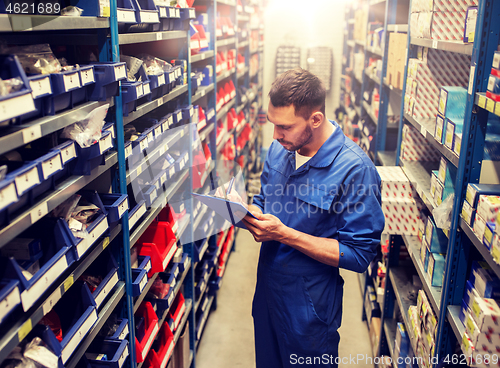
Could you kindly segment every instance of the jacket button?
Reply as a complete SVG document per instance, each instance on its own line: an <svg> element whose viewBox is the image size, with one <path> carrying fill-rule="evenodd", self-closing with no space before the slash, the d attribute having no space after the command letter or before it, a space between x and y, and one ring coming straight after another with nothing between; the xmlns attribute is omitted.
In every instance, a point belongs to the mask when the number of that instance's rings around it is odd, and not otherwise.
<svg viewBox="0 0 500 368"><path fill-rule="evenodd" d="M344 256L344 252L341 252L340 255L343 256Z"/></svg>

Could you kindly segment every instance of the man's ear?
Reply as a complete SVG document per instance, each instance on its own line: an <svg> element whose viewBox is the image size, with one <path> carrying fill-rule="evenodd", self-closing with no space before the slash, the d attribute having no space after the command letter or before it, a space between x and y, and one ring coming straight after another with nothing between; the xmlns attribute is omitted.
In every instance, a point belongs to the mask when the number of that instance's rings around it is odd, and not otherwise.
<svg viewBox="0 0 500 368"><path fill-rule="evenodd" d="M322 112L318 111L315 111L311 116L312 124L313 128L317 128L321 125L324 120L324 116Z"/></svg>

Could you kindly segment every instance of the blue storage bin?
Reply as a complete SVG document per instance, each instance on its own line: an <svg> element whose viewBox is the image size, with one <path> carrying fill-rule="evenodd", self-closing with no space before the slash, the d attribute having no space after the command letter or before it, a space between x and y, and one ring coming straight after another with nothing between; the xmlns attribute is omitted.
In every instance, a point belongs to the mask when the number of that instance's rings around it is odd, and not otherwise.
<svg viewBox="0 0 500 368"><path fill-rule="evenodd" d="M110 131L102 131L99 141L88 147L82 148L77 144L77 152L78 160L90 159L93 158L100 157L109 150L113 147L112 142L112 135Z"/></svg>
<svg viewBox="0 0 500 368"><path fill-rule="evenodd" d="M153 0L134 0L136 7L136 19L137 23L159 23L159 13Z"/></svg>
<svg viewBox="0 0 500 368"><path fill-rule="evenodd" d="M130 141L126 141L124 145L125 159L127 163L129 158L132 154L132 142Z"/></svg>
<svg viewBox="0 0 500 368"><path fill-rule="evenodd" d="M90 94L89 99L92 101L105 101L113 96L117 96L119 93L119 80L125 80L127 77L126 62L103 62L94 64L95 84L90 89Z"/></svg>
<svg viewBox="0 0 500 368"><path fill-rule="evenodd" d="M117 194L108 193L104 194L100 194L101 200L108 214L108 221L110 228L114 227L119 221L122 217L125 211L129 209L128 198L128 194Z"/></svg>
<svg viewBox="0 0 500 368"><path fill-rule="evenodd" d="M131 143L132 147L132 155L128 158L129 169L135 168L135 164L143 160L147 155L149 148L148 139L147 135L139 134L137 139Z"/></svg>
<svg viewBox="0 0 500 368"><path fill-rule="evenodd" d="M222 285L222 277L216 276L209 281L208 286L209 284L209 289L208 291L209 295L215 295Z"/></svg>
<svg viewBox="0 0 500 368"><path fill-rule="evenodd" d="M122 81L121 87L123 106L123 112L124 116L128 116L129 113L136 110L137 106L137 100L144 95L143 88L143 83L139 81L133 82L126 81Z"/></svg>
<svg viewBox="0 0 500 368"><path fill-rule="evenodd" d="M194 247L193 248L193 262L200 262L203 257L208 247L208 238L205 238L198 240L193 243Z"/></svg>
<svg viewBox="0 0 500 368"><path fill-rule="evenodd" d="M146 212L147 211L146 204L145 200L138 198L138 200L134 207L129 211L129 228L132 229L139 221Z"/></svg>
<svg viewBox="0 0 500 368"><path fill-rule="evenodd" d="M89 101L92 90L93 91L95 84L95 80L94 65L87 65L85 66L80 66L78 69L80 77L80 81L82 86L82 88L73 92L72 100L73 104L78 103Z"/></svg>
<svg viewBox="0 0 500 368"><path fill-rule="evenodd" d="M151 269L152 265L150 256L143 256L139 255L138 258L139 265L138 268L146 270L148 273Z"/></svg>
<svg viewBox="0 0 500 368"><path fill-rule="evenodd" d="M86 284L77 281L66 293L60 301L53 308L60 318L63 335L63 339L60 343L56 338L50 327L40 325L36 327L37 332L39 331L44 341L48 346L60 359L63 365L67 362L80 343L82 341L98 319L95 303Z"/></svg>
<svg viewBox="0 0 500 368"><path fill-rule="evenodd" d="M35 110L29 113L20 116L20 121L22 122L31 119L42 117L46 115L45 108L45 98L52 94L52 90L51 83L49 75L41 75L32 75L27 77L28 79L29 85L32 91L32 96L35 107Z"/></svg>
<svg viewBox="0 0 500 368"><path fill-rule="evenodd" d="M179 9L180 13L180 17L175 20L174 29L177 30L186 30L186 32L189 28L189 24L191 20L196 18L196 13L194 8L181 8Z"/></svg>
<svg viewBox="0 0 500 368"><path fill-rule="evenodd" d="M15 183L17 193L18 201L11 206L13 211L17 210L19 207L23 206L27 203L33 203L31 196L31 192L33 188L40 184L40 179L37 162L4 161L0 161L0 166L7 165L8 171L5 180L9 181L13 180Z"/></svg>
<svg viewBox="0 0 500 368"><path fill-rule="evenodd" d="M162 162L160 161L154 164L156 165L154 166L152 171L153 173L157 173L151 181L150 184L155 186L158 193L163 193L165 188L165 183L166 183L168 179L168 175L167 170L162 170L161 167Z"/></svg>
<svg viewBox="0 0 500 368"><path fill-rule="evenodd" d="M22 115L36 111L35 106L31 92L32 92L28 79L19 61L15 55L4 55L0 57L0 78L3 79L20 78L24 84L18 91L13 92L6 96L0 96L0 102L3 103L4 109L0 113L0 122L4 122Z"/></svg>
<svg viewBox="0 0 500 368"><path fill-rule="evenodd" d="M87 97L86 88L81 85L79 69L73 69L75 70L65 71L58 73L54 73L50 74L52 90L52 94L45 99L45 107L46 115L53 115L60 111L73 107L78 104L86 101Z"/></svg>
<svg viewBox="0 0 500 368"><path fill-rule="evenodd" d="M158 319L162 319L164 315L168 310L172 304L175 298L174 292L173 288L170 288L168 294L162 299L144 298L152 304L153 308L155 311L158 318Z"/></svg>
<svg viewBox="0 0 500 368"><path fill-rule="evenodd" d="M129 0L117 0L117 17L118 23L126 23L128 24L133 23L137 23L136 14L136 5L135 1Z"/></svg>
<svg viewBox="0 0 500 368"><path fill-rule="evenodd" d="M106 249L101 256L91 264L91 266L83 273L95 276L97 275L102 276L102 281L92 293L97 309L102 305L106 298L119 280L118 271L118 266L109 249Z"/></svg>
<svg viewBox="0 0 500 368"><path fill-rule="evenodd" d="M157 197L157 191L155 186L153 185L144 185L140 188L140 192L137 194L145 201L147 209L148 208L152 208L151 207Z"/></svg>
<svg viewBox="0 0 500 368"><path fill-rule="evenodd" d="M189 121L193 115L194 111L193 106L191 105L182 108L182 119L186 122L184 123L189 122Z"/></svg>
<svg viewBox="0 0 500 368"><path fill-rule="evenodd" d="M174 277L177 281L179 279L181 274L180 272L179 263L177 263L173 262L168 265L166 270L165 272L174 276Z"/></svg>
<svg viewBox="0 0 500 368"><path fill-rule="evenodd" d="M162 70L162 72L158 74L148 74L148 78L150 82L151 96L152 99L156 99L162 96L163 94L163 86L164 86L166 82L165 78L165 74Z"/></svg>
<svg viewBox="0 0 500 368"><path fill-rule="evenodd" d="M79 260L92 246L106 231L108 228L107 213L103 205L97 192L88 192L84 191L80 193L87 201L99 207L102 212L87 228L88 235L84 238L78 238L73 235L67 223L64 219L58 219L55 229L56 241L60 244L64 244L71 245L76 260Z"/></svg>
<svg viewBox="0 0 500 368"><path fill-rule="evenodd" d="M70 0L69 5L77 6L83 10L82 16L103 17L110 17L110 7L108 2L107 7L104 1L104 4L94 0Z"/></svg>
<svg viewBox="0 0 500 368"><path fill-rule="evenodd" d="M75 175L90 175L92 171L102 164L104 164L104 156L94 158L90 159L81 159L77 160L77 161L73 167L72 174Z"/></svg>
<svg viewBox="0 0 500 368"><path fill-rule="evenodd" d="M128 319L124 318L122 319L118 319L117 321L119 324L115 331L111 336L107 336L106 339L111 340L126 340L129 334L129 330Z"/></svg>
<svg viewBox="0 0 500 368"><path fill-rule="evenodd" d="M53 148L48 150L44 150L34 149L24 148L26 149L20 149L18 150L25 161L31 162L35 162L37 165L40 181L42 183L52 178L59 172L63 170L63 164L61 156L61 152L57 148Z"/></svg>
<svg viewBox="0 0 500 368"><path fill-rule="evenodd" d="M101 339L96 339L88 348L85 354L92 368L122 368L123 365L126 359L129 355L128 341L126 340L121 341ZM105 360L94 359L101 354L107 355Z"/></svg>
<svg viewBox="0 0 500 368"><path fill-rule="evenodd" d="M0 325L10 314L13 311L21 304L20 292L19 287L19 280L10 280L0 279Z"/></svg>
<svg viewBox="0 0 500 368"><path fill-rule="evenodd" d="M141 294L148 282L147 271L143 269L132 269L132 293L133 297L138 297L136 296L142 295Z"/></svg>
<svg viewBox="0 0 500 368"><path fill-rule="evenodd" d="M184 273L186 271L189 261L189 257L187 253L184 253L182 257L182 261L179 264L179 268L180 272Z"/></svg>
<svg viewBox="0 0 500 368"><path fill-rule="evenodd" d="M150 81L146 79L147 80L143 80L142 85L143 83L143 96L139 99L138 104L138 106L144 104L144 103L152 101L152 98Z"/></svg>
<svg viewBox="0 0 500 368"><path fill-rule="evenodd" d="M9 178L4 178L4 180L0 181L0 191L2 200L0 202L0 226L7 224L9 221L9 213L12 205L18 201L18 195L16 189L15 180L14 176Z"/></svg>
<svg viewBox="0 0 500 368"><path fill-rule="evenodd" d="M21 300L24 312L29 309L75 260L70 247L64 244L58 244L55 240L55 226L56 220L51 218L45 218L32 225L22 236L35 238L41 234L46 235L41 238L43 252L42 256L38 261L40 265L40 269L29 279L27 279L20 264L23 263L10 256L3 268L5 271L3 275L4 279L16 280L19 281L19 288L21 292Z"/></svg>
<svg viewBox="0 0 500 368"><path fill-rule="evenodd" d="M147 118L143 118L133 122L134 127L135 127L137 132L147 137L148 149L151 150L155 147L155 130L161 138L161 126L156 119Z"/></svg>
<svg viewBox="0 0 500 368"><path fill-rule="evenodd" d="M197 281L196 280L195 289L195 295L197 299L199 299L201 295L202 291L203 292L207 285L207 280L205 280L205 275L209 274L208 273L208 271L206 269Z"/></svg>
<svg viewBox="0 0 500 368"><path fill-rule="evenodd" d="M72 140L68 140L64 142L51 149L60 152L61 160L63 167L63 169L55 174L55 180L56 182L71 175L72 169L71 162L76 163L74 161L77 157L76 142Z"/></svg>
<svg viewBox="0 0 500 368"><path fill-rule="evenodd" d="M176 164L176 172L180 172L181 171L185 168L188 161L189 161L189 157L188 152L185 152L180 155L180 156L176 161L175 166Z"/></svg>

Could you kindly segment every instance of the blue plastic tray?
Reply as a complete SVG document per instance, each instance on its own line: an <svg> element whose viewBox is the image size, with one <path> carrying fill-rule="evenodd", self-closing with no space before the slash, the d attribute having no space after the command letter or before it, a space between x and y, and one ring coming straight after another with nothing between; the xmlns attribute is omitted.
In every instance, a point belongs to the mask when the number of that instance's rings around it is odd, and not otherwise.
<svg viewBox="0 0 500 368"><path fill-rule="evenodd" d="M129 226L131 230L135 224L136 225L142 217L146 212L147 210L145 201L139 198L137 203L129 212Z"/></svg>
<svg viewBox="0 0 500 368"><path fill-rule="evenodd" d="M140 296L148 281L147 271L143 269L132 269L132 295L135 297Z"/></svg>
<svg viewBox="0 0 500 368"><path fill-rule="evenodd" d="M119 81L127 79L126 62L106 63L94 63L95 84L90 89L90 93L89 100L94 101L105 101L113 96L117 96L119 93Z"/></svg>
<svg viewBox="0 0 500 368"><path fill-rule="evenodd" d="M121 341L107 340L96 339L88 348L86 354L85 354L91 366L95 368L121 368L129 354L128 341L126 340ZM105 354L107 358L104 360L96 360L91 358L95 356L95 354Z"/></svg>
<svg viewBox="0 0 500 368"><path fill-rule="evenodd" d="M122 217L125 211L129 209L128 199L128 195L116 194L109 193L105 194L100 194L101 200L105 208L108 213L108 220L109 224L116 224Z"/></svg>
<svg viewBox="0 0 500 368"><path fill-rule="evenodd" d="M11 312L15 310L21 303L19 284L19 280L0 280L0 324L9 316Z"/></svg>
<svg viewBox="0 0 500 368"><path fill-rule="evenodd" d="M102 305L106 298L119 280L118 271L118 265L111 253L109 249L106 249L97 260L95 260L85 273L93 275L105 275L99 285L92 293L97 309Z"/></svg>

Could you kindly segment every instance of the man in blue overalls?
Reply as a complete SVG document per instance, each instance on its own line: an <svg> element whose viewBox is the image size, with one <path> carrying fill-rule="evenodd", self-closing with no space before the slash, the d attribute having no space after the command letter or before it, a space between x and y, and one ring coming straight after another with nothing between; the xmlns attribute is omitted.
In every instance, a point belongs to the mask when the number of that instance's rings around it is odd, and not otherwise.
<svg viewBox="0 0 500 368"><path fill-rule="evenodd" d="M262 187L249 209L259 220L246 216L244 222L256 241L262 242L253 308L257 368L276 368L303 365L310 367L336 367L342 310L343 282L338 270L342 268L363 273L375 255L384 224L380 195L380 178L373 163L359 147L344 135L337 123L325 119L325 104L326 92L320 80L308 71L298 68L280 75L273 83L269 95L268 119L274 126L274 141L270 146L261 178Z"/></svg>

